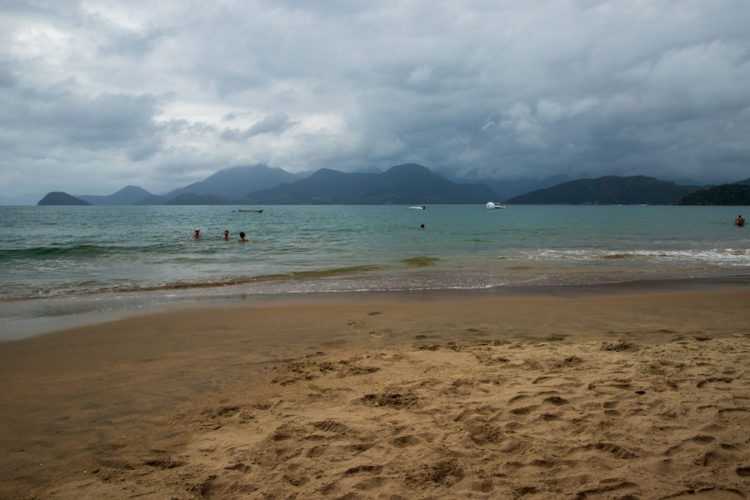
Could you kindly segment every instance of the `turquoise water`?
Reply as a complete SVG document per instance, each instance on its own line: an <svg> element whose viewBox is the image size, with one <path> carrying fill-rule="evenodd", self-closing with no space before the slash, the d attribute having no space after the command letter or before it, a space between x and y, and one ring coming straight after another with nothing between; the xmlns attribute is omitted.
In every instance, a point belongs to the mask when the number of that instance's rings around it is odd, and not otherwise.
<svg viewBox="0 0 750 500"><path fill-rule="evenodd" d="M27 317L64 316L70 311L92 310L137 296L141 304L178 296L204 297L331 293L382 290L477 289L518 285L553 285L599 283L667 277L699 277L749 274L750 268L750 228L735 228L733 220L743 209L736 207L618 206L511 206L503 210L488 210L483 206L445 206L413 211L404 206L266 206L262 214L237 212L237 207L218 206L88 207L0 207L0 305L0 313ZM237 243L239 231L246 232L251 243ZM190 236L199 227L205 237L196 241ZM230 230L232 241L221 240L224 229Z"/></svg>
<svg viewBox="0 0 750 500"><path fill-rule="evenodd" d="M420 275L444 274L442 286L451 287L460 274L474 275L477 287L538 280L545 274L599 274L598 279L621 273L649 274L661 272L742 272L750 269L750 231L732 226L738 207L564 206L516 206L501 210L488 210L481 206L436 206L423 210L410 210L402 206L265 206L262 214L238 212L231 207L0 207L0 270L2 278L1 300L77 294L246 283L262 291L264 281L277 281L286 274L298 281L311 281L347 275L347 281L364 284L375 280L391 288L411 287L399 280L419 281ZM251 243L236 243L240 231L246 231ZM196 227L205 235L200 241L190 237ZM440 277L430 277L430 286L441 287ZM231 242L220 239L225 228L231 232ZM329 279L318 288L336 287Z"/></svg>

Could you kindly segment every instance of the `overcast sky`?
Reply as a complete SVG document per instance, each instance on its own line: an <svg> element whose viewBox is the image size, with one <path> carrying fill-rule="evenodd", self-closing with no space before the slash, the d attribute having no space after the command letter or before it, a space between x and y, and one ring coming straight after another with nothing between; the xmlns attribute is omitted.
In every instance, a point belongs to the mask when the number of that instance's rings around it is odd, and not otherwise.
<svg viewBox="0 0 750 500"><path fill-rule="evenodd" d="M327 167L343 170L417 162L435 170L452 171L463 178L542 178L559 174L577 177L644 174L669 179L691 178L703 182L732 181L750 177L750 2L746 0L585 0L367 1L347 0L321 1L114 1L0 0L0 203L34 203L50 190L81 194L109 194L131 183L158 193L193 182L227 166L263 163L297 173Z"/></svg>

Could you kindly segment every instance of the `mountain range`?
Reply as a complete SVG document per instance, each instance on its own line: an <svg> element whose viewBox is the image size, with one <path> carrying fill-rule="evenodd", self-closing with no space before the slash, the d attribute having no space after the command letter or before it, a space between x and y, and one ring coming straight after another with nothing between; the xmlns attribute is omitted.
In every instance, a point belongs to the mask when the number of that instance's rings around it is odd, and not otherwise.
<svg viewBox="0 0 750 500"><path fill-rule="evenodd" d="M64 205L81 204L104 205L175 205L338 204L445 204L482 203L506 199L510 204L746 204L745 189L750 183L750 179L727 185L732 187L704 187L678 184L644 176L619 177L611 176L562 182L550 187L545 186L554 179L530 182L509 182L505 188L492 189L488 184L498 186L499 181L468 184L457 182L417 164L396 165L385 172L375 171L343 172L326 168L310 173L294 175L278 168L272 168L262 165L231 167L217 172L203 180L161 195L153 194L137 186L128 186L110 195L82 195L74 197L65 193L50 193L39 201L38 205ZM542 187L508 199L497 195L498 191L506 193L523 188ZM709 192L695 197L702 189Z"/></svg>
<svg viewBox="0 0 750 500"><path fill-rule="evenodd" d="M204 180L172 191L164 195L154 195L139 187L128 186L113 194L105 196L88 195L66 198L52 198L50 203L46 196L39 204L74 204L75 199L94 205L213 205L260 204L426 204L483 203L496 197L492 189L483 184L463 184L451 181L425 167L415 164L396 165L385 172L372 173L368 172L346 173L329 169L321 169L304 178L300 178L281 169L260 165L222 169Z"/></svg>
<svg viewBox="0 0 750 500"><path fill-rule="evenodd" d="M346 173L329 169L320 169L307 178L291 183L285 183L270 189L257 191L239 199L247 204L297 204L302 200L306 204L439 204L481 203L492 199L497 195L485 184L460 184L450 181L420 165L414 164L405 164L393 167L382 173Z"/></svg>
<svg viewBox="0 0 750 500"><path fill-rule="evenodd" d="M253 191L272 188L280 184L296 181L298 177L280 168L272 168L264 165L232 167L220 170L202 181L194 183L184 187L176 189L164 195L166 199L173 199L177 196L186 194L207 195L217 195L229 199L238 199Z"/></svg>

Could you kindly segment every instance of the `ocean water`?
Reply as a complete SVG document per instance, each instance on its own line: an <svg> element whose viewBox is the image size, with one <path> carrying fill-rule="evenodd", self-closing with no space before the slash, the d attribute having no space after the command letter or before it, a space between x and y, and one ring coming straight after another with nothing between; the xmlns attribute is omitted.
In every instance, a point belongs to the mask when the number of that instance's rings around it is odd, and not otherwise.
<svg viewBox="0 0 750 500"><path fill-rule="evenodd" d="M0 338L11 338L70 324L91 314L115 315L187 301L203 303L234 298L244 300L283 295L355 292L487 289L501 287L578 285L664 278L739 276L750 274L750 228L736 228L732 221L742 211L741 207L620 206L511 206L502 210L489 210L481 205L443 205L415 211L404 206L265 206L263 213L247 213L230 206L66 207L0 207ZM247 232L250 243L236 242L240 231ZM191 237L194 228L200 228L204 237L197 241ZM231 241L221 239L225 229L230 231Z"/></svg>

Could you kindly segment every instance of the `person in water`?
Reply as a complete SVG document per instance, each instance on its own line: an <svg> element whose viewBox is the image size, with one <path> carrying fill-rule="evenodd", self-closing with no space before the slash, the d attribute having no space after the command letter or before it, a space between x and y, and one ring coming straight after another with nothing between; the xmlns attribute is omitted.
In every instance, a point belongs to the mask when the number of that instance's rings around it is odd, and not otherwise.
<svg viewBox="0 0 750 500"><path fill-rule="evenodd" d="M735 219L735 225L740 226L740 227L744 226L745 221L743 217L741 215L737 215L739 216Z"/></svg>
<svg viewBox="0 0 750 500"><path fill-rule="evenodd" d="M201 239L200 230L196 228L192 236L192 237L196 239Z"/></svg>
<svg viewBox="0 0 750 500"><path fill-rule="evenodd" d="M244 236L246 236L244 232L240 232L240 237L238 240L238 242L249 242L249 240Z"/></svg>
<svg viewBox="0 0 750 500"><path fill-rule="evenodd" d="M230 239L229 235L229 231L225 229L223 239L228 241Z"/></svg>

